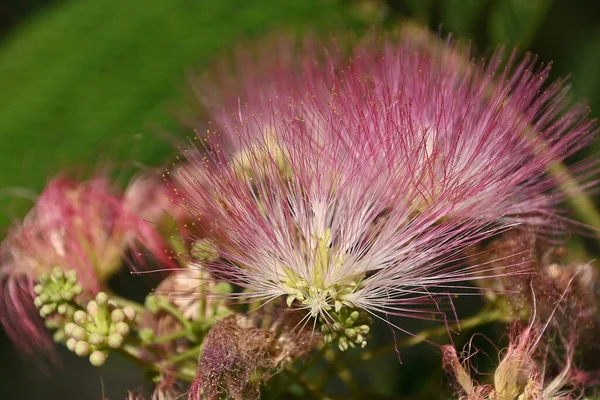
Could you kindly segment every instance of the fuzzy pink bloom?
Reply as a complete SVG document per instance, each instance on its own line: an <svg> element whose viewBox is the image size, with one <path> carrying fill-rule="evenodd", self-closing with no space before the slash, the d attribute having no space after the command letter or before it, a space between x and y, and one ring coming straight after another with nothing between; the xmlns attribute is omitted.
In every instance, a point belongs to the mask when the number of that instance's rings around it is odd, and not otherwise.
<svg viewBox="0 0 600 400"><path fill-rule="evenodd" d="M468 210L477 218L495 222L526 222L555 230L560 219L558 206L566 197L558 187L565 179L548 176L548 170L591 142L596 134L595 121L586 120L587 108L581 104L569 108L564 81L547 84L550 66L536 65L536 59L528 55L520 61L512 54L505 67L502 63L503 51L498 51L488 63L471 61L468 50L406 30L399 41L376 42L370 39L353 50L350 61L346 64L335 45L319 46L309 39L298 52L290 40L281 40L253 54L246 48L238 52L233 73L240 75L237 79L222 76L227 69L222 66L217 85L208 83L198 88L199 95L220 126L236 127L243 120L269 114L274 102L287 103L301 120L308 120L326 131L325 139L352 144L356 156L377 152L392 165L408 168L407 151L420 160L420 165L410 172L416 189L423 194L423 207L443 194L456 210ZM589 161L580 164L574 171L585 188L597 184L597 166ZM403 151L378 151L391 141ZM270 115L276 120L291 116L291 112ZM238 140L228 137L222 140L234 147ZM374 168L380 160L373 156ZM339 118L328 118L333 113Z"/></svg>
<svg viewBox="0 0 600 400"><path fill-rule="evenodd" d="M11 338L27 352L34 352L41 347L48 350L50 344L38 311L33 304L33 287L41 274L48 273L57 267L64 270L76 270L79 282L85 292L91 295L101 290L105 281L122 265L126 246L142 245L159 258L165 258L163 242L152 226L123 206L123 199L115 193L108 179L99 177L82 182L60 177L52 180L39 197L36 204L23 221L9 232L1 247L0 292L0 320Z"/></svg>
<svg viewBox="0 0 600 400"><path fill-rule="evenodd" d="M375 45L371 42L357 47L348 65L309 46L296 58L285 54L268 65L266 54L239 64L243 79L218 89L207 87L207 94L217 93L215 105L205 100L220 124L201 143L209 150L205 158L192 160L193 169L182 168L191 184L182 194L192 215L206 219L224 257L213 268L230 281L253 290L254 296L265 301L285 294L314 316L328 317L330 310L345 306L398 315L421 316L430 311L419 305L434 296L433 289L473 278L475 269L460 267L454 262L463 249L500 229L522 223L539 224L556 213L555 206L560 199L555 181L547 176L547 169L592 140L591 123L584 119L585 111L580 107L564 112L564 92L560 83L540 91L549 69L534 72L531 58L499 72L500 55L487 65L467 62L456 48L438 42L427 45L406 40ZM202 181L194 185L194 171L201 171Z"/></svg>

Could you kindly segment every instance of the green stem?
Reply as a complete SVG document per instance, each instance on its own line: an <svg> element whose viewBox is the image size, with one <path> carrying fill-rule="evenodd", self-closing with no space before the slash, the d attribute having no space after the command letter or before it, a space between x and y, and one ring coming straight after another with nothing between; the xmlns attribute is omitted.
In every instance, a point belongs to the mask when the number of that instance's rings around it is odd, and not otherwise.
<svg viewBox="0 0 600 400"><path fill-rule="evenodd" d="M185 332L186 331L193 335L194 330L192 323L184 316L178 308L174 306L165 299L161 299L160 304L160 308L168 312L173 316L180 322L183 327Z"/></svg>
<svg viewBox="0 0 600 400"><path fill-rule="evenodd" d="M372 351L361 352L358 357L349 361L345 364L347 368L368 360L375 358L394 351L398 348L413 346L422 343L431 338L443 335L448 333L449 329L454 330L461 330L466 331L481 325L487 324L493 322L504 320L504 315L500 310L485 308L474 316L464 319L462 322L454 324L449 327L443 325L435 328L422 331L412 336L388 346L384 346Z"/></svg>
<svg viewBox="0 0 600 400"><path fill-rule="evenodd" d="M197 360L201 352L202 345L198 345L174 356L168 359L168 363L175 364L191 359Z"/></svg>
<svg viewBox="0 0 600 400"><path fill-rule="evenodd" d="M176 340L182 338L186 338L190 336L194 332L190 332L188 329L183 329L175 333L168 335L157 337L152 341L152 344L158 344L156 345L162 344Z"/></svg>

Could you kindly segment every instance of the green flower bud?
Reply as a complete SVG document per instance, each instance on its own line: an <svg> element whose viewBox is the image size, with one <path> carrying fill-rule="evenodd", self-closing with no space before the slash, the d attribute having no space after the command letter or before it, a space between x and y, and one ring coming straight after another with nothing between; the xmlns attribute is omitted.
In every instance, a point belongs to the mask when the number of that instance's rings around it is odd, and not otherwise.
<svg viewBox="0 0 600 400"><path fill-rule="evenodd" d="M44 318L55 312L57 307L56 304L50 303L51 304L46 304L41 307L40 311L40 315Z"/></svg>
<svg viewBox="0 0 600 400"><path fill-rule="evenodd" d="M75 348L74 352L79 356L86 356L90 354L90 345L86 342L82 341L78 341L75 346Z"/></svg>
<svg viewBox="0 0 600 400"><path fill-rule="evenodd" d="M107 356L104 352L100 351L95 351L90 355L89 359L90 363L94 366L99 367L103 365L106 362Z"/></svg>
<svg viewBox="0 0 600 400"><path fill-rule="evenodd" d="M136 317L136 312L134 308L130 306L127 306L123 308L123 312L128 320L130 321L134 321ZM116 321L114 322L118 322L120 321Z"/></svg>
<svg viewBox="0 0 600 400"><path fill-rule="evenodd" d="M40 297L36 297L34 300L34 306L38 309L40 309L44 304L41 298Z"/></svg>
<svg viewBox="0 0 600 400"><path fill-rule="evenodd" d="M53 341L56 343L61 343L65 341L66 337L65 333L61 330L57 330L53 335Z"/></svg>
<svg viewBox="0 0 600 400"><path fill-rule="evenodd" d="M45 289L43 285L39 284L38 284L34 286L34 293L38 295L42 294L43 293Z"/></svg>
<svg viewBox="0 0 600 400"><path fill-rule="evenodd" d="M125 320L126 316L123 310L119 309L116 309L111 312L111 318L112 322L121 322Z"/></svg>
<svg viewBox="0 0 600 400"><path fill-rule="evenodd" d="M50 301L50 297L46 292L42 292L37 298L39 298L43 305L49 302Z"/></svg>
<svg viewBox="0 0 600 400"><path fill-rule="evenodd" d="M65 278L68 282L72 283L76 283L77 281L77 274L76 270L70 270L66 272L65 273Z"/></svg>
<svg viewBox="0 0 600 400"><path fill-rule="evenodd" d="M104 306L108 304L108 301L109 299L107 294L103 292L99 292L96 296L96 303L100 306Z"/></svg>
<svg viewBox="0 0 600 400"><path fill-rule="evenodd" d="M44 325L49 329L57 329L59 326L59 322L53 319L47 319L44 321Z"/></svg>
<svg viewBox="0 0 600 400"><path fill-rule="evenodd" d="M346 351L349 347L348 340L344 337L340 337L338 342L338 346L341 351Z"/></svg>
<svg viewBox="0 0 600 400"><path fill-rule="evenodd" d="M370 331L370 327L367 325L362 325L356 328L361 334L365 335L369 333Z"/></svg>
<svg viewBox="0 0 600 400"><path fill-rule="evenodd" d="M64 304L59 304L57 308L57 312L61 315L65 315L67 313L68 309L68 305L63 303Z"/></svg>
<svg viewBox="0 0 600 400"><path fill-rule="evenodd" d="M129 334L130 330L130 328L128 324L124 322L119 322L114 325L115 332L121 335L125 336Z"/></svg>
<svg viewBox="0 0 600 400"><path fill-rule="evenodd" d="M64 280L65 276L64 272L59 268L57 267L53 269L52 274L52 278L57 281L61 281Z"/></svg>
<svg viewBox="0 0 600 400"><path fill-rule="evenodd" d="M50 280L50 275L47 273L42 273L39 278L39 281L44 284L49 282Z"/></svg>
<svg viewBox="0 0 600 400"><path fill-rule="evenodd" d="M124 338L123 336L117 333L114 333L109 336L107 340L108 346L114 349L120 348L123 344Z"/></svg>
<svg viewBox="0 0 600 400"><path fill-rule="evenodd" d="M80 285L76 285L71 288L71 292L76 296L81 294L82 292L83 294L83 289Z"/></svg>
<svg viewBox="0 0 600 400"><path fill-rule="evenodd" d="M75 296L75 295L72 290L68 290L70 291L63 291L61 294L61 299L65 301L71 301Z"/></svg>
<svg viewBox="0 0 600 400"><path fill-rule="evenodd" d="M73 332L73 331L77 326L76 324L72 322L68 322L64 327L64 331L68 336L72 336Z"/></svg>
<svg viewBox="0 0 600 400"><path fill-rule="evenodd" d="M362 345L364 342L366 346L366 341L365 341L363 336L359 334L359 335L356 336L356 338L355 342Z"/></svg>
<svg viewBox="0 0 600 400"><path fill-rule="evenodd" d="M357 337L357 334L355 330L353 329L346 329L345 332L346 337L353 339Z"/></svg>
<svg viewBox="0 0 600 400"><path fill-rule="evenodd" d="M92 333L89 335L88 342L92 345L97 347L103 345L105 342L105 336L99 333Z"/></svg>
<svg viewBox="0 0 600 400"><path fill-rule="evenodd" d="M74 352L76 344L77 344L77 340L76 340L73 338L68 338L66 342L66 346L70 351Z"/></svg>
<svg viewBox="0 0 600 400"><path fill-rule="evenodd" d="M73 315L73 319L75 323L81 326L85 325L88 321L88 317L85 311L79 310L77 310Z"/></svg>
<svg viewBox="0 0 600 400"><path fill-rule="evenodd" d="M91 302L90 300L86 306L87 313L91 316L95 317L98 313L98 304L96 301L92 300Z"/></svg>
<svg viewBox="0 0 600 400"><path fill-rule="evenodd" d="M71 336L72 337L77 340L80 341L85 339L87 335L87 332L82 327L76 326L73 330Z"/></svg>

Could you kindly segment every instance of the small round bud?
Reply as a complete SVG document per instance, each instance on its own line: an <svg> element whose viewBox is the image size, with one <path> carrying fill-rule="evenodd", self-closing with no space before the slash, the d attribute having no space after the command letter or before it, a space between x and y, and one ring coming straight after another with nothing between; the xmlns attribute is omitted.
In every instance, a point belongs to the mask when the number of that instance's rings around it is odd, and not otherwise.
<svg viewBox="0 0 600 400"><path fill-rule="evenodd" d="M50 300L55 303L57 303L61 301L62 299L62 297L60 293L52 293L50 296Z"/></svg>
<svg viewBox="0 0 600 400"><path fill-rule="evenodd" d="M57 267L58 268L54 268L52 272L52 278L57 281L63 280L65 278L65 274L64 273L61 269Z"/></svg>
<svg viewBox="0 0 600 400"><path fill-rule="evenodd" d="M44 284L49 282L50 280L50 275L47 273L42 273L39 278L39 281Z"/></svg>
<svg viewBox="0 0 600 400"><path fill-rule="evenodd" d="M47 328L52 330L60 328L59 327L59 323L57 320L53 319L46 319L44 323L44 324Z"/></svg>
<svg viewBox="0 0 600 400"><path fill-rule="evenodd" d="M61 292L61 296L62 300L69 301L70 301L75 297L74 293L70 290L65 290Z"/></svg>
<svg viewBox="0 0 600 400"><path fill-rule="evenodd" d="M360 313L356 310L352 312L349 317L353 320L355 321L359 319L360 315Z"/></svg>
<svg viewBox="0 0 600 400"><path fill-rule="evenodd" d="M67 313L68 309L68 308L67 304L62 303L64 304L59 304L57 308L57 312L61 315L65 315Z"/></svg>
<svg viewBox="0 0 600 400"><path fill-rule="evenodd" d="M87 332L82 327L76 326L73 330L70 336L79 341L80 341L85 339L87 335Z"/></svg>
<svg viewBox="0 0 600 400"><path fill-rule="evenodd" d="M358 336L357 335L356 331L353 329L346 329L345 332L346 337L351 338L349 339L353 339Z"/></svg>
<svg viewBox="0 0 600 400"><path fill-rule="evenodd" d="M123 336L125 336L129 334L130 330L130 328L128 324L124 322L118 322L114 325L115 331L115 332Z"/></svg>
<svg viewBox="0 0 600 400"><path fill-rule="evenodd" d="M57 330L53 335L53 341L56 343L61 343L65 341L66 337L65 333L61 330Z"/></svg>
<svg viewBox="0 0 600 400"><path fill-rule="evenodd" d="M79 356L86 356L90 354L90 345L86 342L82 341L78 341L75 346L75 348L74 352Z"/></svg>
<svg viewBox="0 0 600 400"><path fill-rule="evenodd" d="M100 351L95 351L90 355L89 359L90 363L94 366L99 367L103 365L106 362L107 356L104 352Z"/></svg>
<svg viewBox="0 0 600 400"><path fill-rule="evenodd" d="M86 307L88 314L94 317L97 315L98 309L98 305L96 301L92 300L90 301L89 301Z"/></svg>
<svg viewBox="0 0 600 400"><path fill-rule="evenodd" d="M46 317L55 312L57 307L56 304L50 303L52 304L47 304L43 305L40 309L40 315L45 318Z"/></svg>
<svg viewBox="0 0 600 400"><path fill-rule="evenodd" d="M105 343L105 339L104 335L94 332L96 333L92 333L89 335L88 342L92 345L97 346L97 347L102 345Z"/></svg>
<svg viewBox="0 0 600 400"><path fill-rule="evenodd" d="M96 296L96 301L99 306L103 306L108 304L108 296L107 294L103 292L99 292Z"/></svg>
<svg viewBox="0 0 600 400"><path fill-rule="evenodd" d="M324 342L328 344L333 342L334 338L335 337L331 334L325 334L323 338Z"/></svg>
<svg viewBox="0 0 600 400"><path fill-rule="evenodd" d="M341 351L346 351L349 347L348 341L345 337L341 337L338 342L338 346Z"/></svg>
<svg viewBox="0 0 600 400"><path fill-rule="evenodd" d="M75 323L81 326L82 325L86 324L88 321L88 317L85 311L81 310L77 310L73 315L73 319Z"/></svg>
<svg viewBox="0 0 600 400"><path fill-rule="evenodd" d="M362 325L357 328L358 332L364 335L368 334L370 331L370 327L367 325Z"/></svg>
<svg viewBox="0 0 600 400"><path fill-rule="evenodd" d="M43 285L39 284L38 284L34 286L34 293L38 295L42 294L43 293L45 289Z"/></svg>
<svg viewBox="0 0 600 400"><path fill-rule="evenodd" d="M124 321L126 317L124 312L120 309L116 309L112 311L111 316L111 320L116 323L116 322L120 322Z"/></svg>
<svg viewBox="0 0 600 400"><path fill-rule="evenodd" d="M38 297L43 304L48 303L50 301L50 297L46 292L42 292Z"/></svg>
<svg viewBox="0 0 600 400"><path fill-rule="evenodd" d="M127 306L123 308L123 311L126 317L129 321L131 321L135 320L136 314L136 312L134 308L130 306Z"/></svg>
<svg viewBox="0 0 600 400"><path fill-rule="evenodd" d="M64 329L65 333L69 336L72 336L73 331L77 326L76 324L72 322L69 322L65 324Z"/></svg>
<svg viewBox="0 0 600 400"><path fill-rule="evenodd" d="M72 283L76 283L77 281L77 272L74 270L70 270L66 272L65 273L65 278L68 282Z"/></svg>
<svg viewBox="0 0 600 400"><path fill-rule="evenodd" d="M361 343L365 342L365 340L363 336L359 334L356 337L355 342L359 344L363 344Z"/></svg>
<svg viewBox="0 0 600 400"><path fill-rule="evenodd" d="M69 350L73 352L75 349L76 343L77 345L77 340L76 340L73 338L68 338L66 342L66 346Z"/></svg>
<svg viewBox="0 0 600 400"><path fill-rule="evenodd" d="M124 337L123 336L117 333L114 333L109 336L107 340L108 346L114 349L120 348L123 343L124 339Z"/></svg>
<svg viewBox="0 0 600 400"><path fill-rule="evenodd" d="M83 289L80 285L76 285L71 288L71 292L76 296L81 294L82 292L83 294Z"/></svg>
<svg viewBox="0 0 600 400"><path fill-rule="evenodd" d="M44 305L44 304L40 298L41 297L36 297L34 300L34 306L39 309Z"/></svg>

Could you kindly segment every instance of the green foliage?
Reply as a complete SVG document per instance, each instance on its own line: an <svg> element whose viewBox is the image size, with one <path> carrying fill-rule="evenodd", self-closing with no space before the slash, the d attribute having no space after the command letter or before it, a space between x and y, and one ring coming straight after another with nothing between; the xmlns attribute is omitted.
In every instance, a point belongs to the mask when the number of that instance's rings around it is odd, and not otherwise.
<svg viewBox="0 0 600 400"><path fill-rule="evenodd" d="M308 22L317 29L340 25L342 8L337 1L297 0L282 2L267 0L242 1L232 0L208 1L173 0L129 1L111 0L68 1L45 11L13 33L0 48L0 84L3 94L0 98L0 180L2 210L11 202L11 193L6 188L15 187L39 190L50 176L73 164L85 164L88 171L96 164L109 159L121 164L136 163L160 165L173 150L169 135L177 135L177 125L171 111L177 107L177 99L184 91L185 74L189 69L199 67L240 38L264 33L275 27L297 30ZM176 136L183 141L193 132L184 132ZM5 225L7 215L0 218L0 226ZM22 207L10 213L22 214Z"/></svg>

